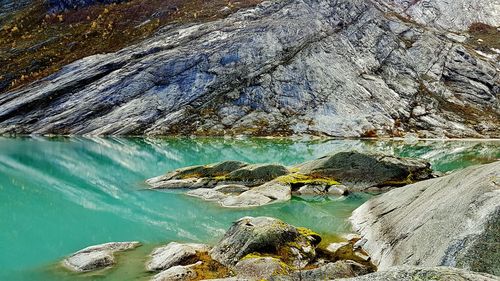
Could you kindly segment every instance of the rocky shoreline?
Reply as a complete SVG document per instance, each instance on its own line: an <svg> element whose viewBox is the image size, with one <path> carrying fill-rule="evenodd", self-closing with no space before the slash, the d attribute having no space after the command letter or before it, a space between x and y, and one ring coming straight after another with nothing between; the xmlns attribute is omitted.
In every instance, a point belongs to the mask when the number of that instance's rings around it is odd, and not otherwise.
<svg viewBox="0 0 500 281"><path fill-rule="evenodd" d="M403 178L402 167L422 175L421 181L394 189L373 198L354 211L351 220L357 234L346 235L339 241L332 243L320 243L323 237L310 229L294 226L272 217L244 217L234 222L219 242L214 245L172 242L152 250L144 266L144 271L153 281L175 280L180 281L203 280L248 281L269 280L282 281L347 280L355 281L374 280L454 280L487 281L500 280L498 223L500 212L500 162L470 167L442 177L427 179L433 175L428 163L420 160L347 152L327 156L298 165L292 168L275 165L258 166L234 161L223 162L215 165L198 166L179 169L149 182L157 188L174 188L172 181L180 181L186 174L190 180L194 174L210 187L201 190L225 189L244 193L293 173L314 171L317 178L323 179L327 170L332 181L334 172L339 178L346 173L338 165L350 168L352 181L343 180L347 189L356 185L366 187L380 186L376 172L383 167L399 167L398 177ZM114 253L140 247L140 242L116 242L89 247L75 253L62 262L67 269L78 272L101 270L115 265ZM246 190L234 183L220 182L206 177L221 177L221 171L225 173L225 181L236 175L245 175ZM353 172L357 166L361 177L357 178ZM183 187L193 189L193 180ZM364 160L365 166L360 166L359 158ZM414 171L408 167L421 167Z"/></svg>

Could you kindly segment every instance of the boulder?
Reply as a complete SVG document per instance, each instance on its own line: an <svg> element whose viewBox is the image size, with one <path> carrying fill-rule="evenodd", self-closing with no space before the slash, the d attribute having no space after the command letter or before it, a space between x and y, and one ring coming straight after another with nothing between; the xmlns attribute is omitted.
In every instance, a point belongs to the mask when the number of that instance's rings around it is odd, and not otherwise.
<svg viewBox="0 0 500 281"><path fill-rule="evenodd" d="M75 253L63 260L63 265L71 271L79 272L83 272L99 270L114 265L115 261L114 253L133 249L140 246L140 242L112 242L93 246L85 248Z"/></svg>
<svg viewBox="0 0 500 281"><path fill-rule="evenodd" d="M424 160L404 158L378 154L367 154L353 151L351 152L342 152L327 156L298 165L295 168L302 174L317 177L333 179L347 186L352 190L365 190L371 187L400 186L432 177L432 172L429 162Z"/></svg>
<svg viewBox="0 0 500 281"><path fill-rule="evenodd" d="M297 228L277 219L266 217L244 217L233 224L221 240L210 252L211 257L215 260L229 267L234 267L241 259L249 254L256 253L263 255L277 255L287 264L298 268L302 268L310 262L315 256L315 248L321 239L318 235L311 231L303 228Z"/></svg>
<svg viewBox="0 0 500 281"><path fill-rule="evenodd" d="M193 243L183 244L175 242L172 242L167 245L156 249L151 253L151 260L147 263L146 268L149 271L159 271L171 268L172 266L182 265L187 261L195 257L197 253L204 252L208 252L210 248L206 245L202 244L195 244Z"/></svg>
<svg viewBox="0 0 500 281"><path fill-rule="evenodd" d="M500 161L490 164L470 167L443 177L413 184L401 189L397 189L371 199L354 211L351 220L355 229L366 239L363 247L370 255L377 266L383 270L393 266L403 265L434 266L453 266L475 271L489 273L500 276L500 196Z"/></svg>
<svg viewBox="0 0 500 281"><path fill-rule="evenodd" d="M428 280L463 281L498 281L500 278L489 274L473 272L461 269L448 267L410 267L404 266L402 267L394 267L386 270L352 278L344 279L336 279L339 281L405 281Z"/></svg>
<svg viewBox="0 0 500 281"><path fill-rule="evenodd" d="M242 259L235 265L233 270L237 275L238 278L254 280L266 280L273 276L280 275L288 275L291 271L290 267L284 263L280 259L273 257L265 257L248 255Z"/></svg>
<svg viewBox="0 0 500 281"><path fill-rule="evenodd" d="M372 259L359 247L355 248L356 244L355 244L350 241L346 242L332 243L328 245L324 251L329 256L331 260L351 260L359 263L364 265L368 267L372 267L370 260Z"/></svg>
<svg viewBox="0 0 500 281"><path fill-rule="evenodd" d="M338 278L342 278L353 277L362 275L367 274L372 272L372 270L364 266L359 264L352 261L338 261L333 263L328 263L313 269L296 271L286 276L274 276L268 279L271 281L307 281L330 280L337 280Z"/></svg>
<svg viewBox="0 0 500 281"><path fill-rule="evenodd" d="M180 265L174 266L155 275L151 280L152 281L189 281L194 279L198 276L196 270L193 268L201 263L199 263L191 265L183 266Z"/></svg>
<svg viewBox="0 0 500 281"><path fill-rule="evenodd" d="M233 181L237 181L252 185L256 185L265 183L274 179L280 176L288 174L289 172L287 168L281 165L273 164L254 164L243 167L228 174L228 179Z"/></svg>

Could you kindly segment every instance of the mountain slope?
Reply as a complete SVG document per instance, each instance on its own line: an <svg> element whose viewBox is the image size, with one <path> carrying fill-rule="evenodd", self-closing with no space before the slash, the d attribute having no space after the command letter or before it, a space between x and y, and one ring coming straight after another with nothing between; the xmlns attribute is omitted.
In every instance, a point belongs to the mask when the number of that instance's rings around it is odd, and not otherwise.
<svg viewBox="0 0 500 281"><path fill-rule="evenodd" d="M255 8L242 11L224 19L206 23L165 27L151 38L115 53L88 57L64 67L60 72L19 90L0 96L0 133L164 135L169 134L222 135L226 134L269 135L309 134L350 137L369 136L402 136L411 132L427 137L500 137L499 61L475 50L475 40L443 29L459 29L463 26L430 23L425 25L391 6L380 5L393 1L340 0L293 0L266 2ZM466 11L452 11L458 15Z"/></svg>

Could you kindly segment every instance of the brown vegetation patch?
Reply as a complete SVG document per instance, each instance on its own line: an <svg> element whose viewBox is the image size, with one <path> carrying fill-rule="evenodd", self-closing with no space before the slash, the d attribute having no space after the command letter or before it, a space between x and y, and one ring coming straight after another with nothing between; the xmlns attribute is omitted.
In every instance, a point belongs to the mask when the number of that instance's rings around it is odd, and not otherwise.
<svg viewBox="0 0 500 281"><path fill-rule="evenodd" d="M234 2L227 0L134 0L118 4L95 5L58 14L48 14L42 0L36 0L33 4L11 15L9 20L0 29L0 63L2 67L0 71L0 93L18 88L33 81L47 76L59 70L62 66L84 57L96 54L116 51L150 36L161 27L169 24L197 22L204 22L222 18L240 9L254 6L262 0L245 0Z"/></svg>
<svg viewBox="0 0 500 281"><path fill-rule="evenodd" d="M482 23L474 23L469 26L469 33L472 37L469 43L473 45L474 48L487 52L491 52L490 48L500 49L500 32L497 27L492 26Z"/></svg>

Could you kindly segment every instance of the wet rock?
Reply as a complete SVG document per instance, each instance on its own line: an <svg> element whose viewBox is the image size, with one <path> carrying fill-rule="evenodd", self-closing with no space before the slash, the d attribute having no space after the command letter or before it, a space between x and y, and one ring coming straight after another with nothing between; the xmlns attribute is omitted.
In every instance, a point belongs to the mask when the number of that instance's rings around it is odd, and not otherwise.
<svg viewBox="0 0 500 281"><path fill-rule="evenodd" d="M155 275L151 280L152 281L189 281L194 279L198 276L197 275L196 271L192 268L200 264L192 264L194 265L182 266L180 265L174 266Z"/></svg>
<svg viewBox="0 0 500 281"><path fill-rule="evenodd" d="M63 265L70 270L77 272L83 272L99 270L113 265L115 262L114 254L117 252L133 249L140 246L140 242L111 242L108 243L92 246L85 248L71 255L63 261Z"/></svg>
<svg viewBox="0 0 500 281"><path fill-rule="evenodd" d="M473 272L461 269L449 267L393 267L386 270L373 273L357 277L345 279L337 279L343 281L403 281L426 280L437 280L460 281L496 281L500 280L498 277L483 273Z"/></svg>
<svg viewBox="0 0 500 281"><path fill-rule="evenodd" d="M366 242L362 247L368 252L379 269L384 270L392 266L405 265L431 266L452 266L480 272L485 272L500 276L500 243L500 195L499 191L500 161L490 164L470 167L446 176L413 184L401 189L393 190L370 200L354 211L351 220L356 230L362 235Z"/></svg>
<svg viewBox="0 0 500 281"><path fill-rule="evenodd" d="M209 246L202 244L196 244L192 243L184 244L172 242L167 245L156 249L151 253L151 260L147 263L146 268L149 271L159 271L163 270L168 269L174 266L181 265L188 260L193 258L197 253L204 252L208 252Z"/></svg>
<svg viewBox="0 0 500 281"><path fill-rule="evenodd" d="M212 258L229 267L233 267L244 257L249 254L256 253L280 256L283 262L297 268L302 268L310 262L315 257L315 249L321 238L310 231L306 231L294 227L277 219L266 217L245 217L234 223L221 240L210 252Z"/></svg>
<svg viewBox="0 0 500 281"><path fill-rule="evenodd" d="M356 152L343 152L327 156L298 165L297 167L301 173L318 177L322 177L334 179L349 187L350 190L363 190L372 187L397 186L405 185L415 181L426 179L432 177L432 172L430 165L427 161L417 159L401 158L392 156L373 154L367 154Z"/></svg>

